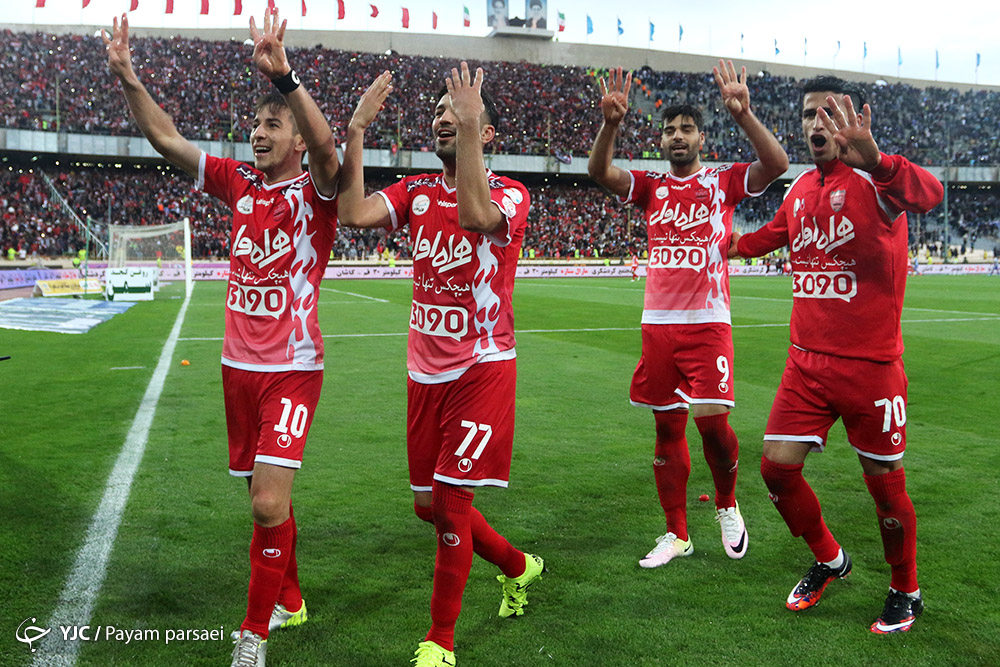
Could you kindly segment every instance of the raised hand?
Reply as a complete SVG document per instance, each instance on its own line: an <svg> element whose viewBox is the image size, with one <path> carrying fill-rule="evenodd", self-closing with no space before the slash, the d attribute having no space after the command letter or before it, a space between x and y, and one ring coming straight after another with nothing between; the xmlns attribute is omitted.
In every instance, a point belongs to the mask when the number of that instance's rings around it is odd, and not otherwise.
<svg viewBox="0 0 1000 667"><path fill-rule="evenodd" d="M600 80L601 94L601 107L605 122L609 125L619 125L628 110L628 101L632 78L632 72L628 73L623 80L623 70L620 66L616 70L612 70L610 78L611 88L609 89L603 76Z"/></svg>
<svg viewBox="0 0 1000 667"><path fill-rule="evenodd" d="M832 118L823 107L817 109L817 116L830 133L838 148L838 158L845 164L851 167L870 171L878 167L881 157L880 152L871 132L871 112L869 104L864 104L861 117L856 112L850 95L843 95L844 109L840 106L835 96L827 96L826 101L833 113Z"/></svg>
<svg viewBox="0 0 1000 667"><path fill-rule="evenodd" d="M749 89L746 83L746 66L741 67L740 75L738 77L732 61L726 62L720 59L719 65L713 68L713 75L725 105L733 117L737 118L743 114L748 113L750 109Z"/></svg>
<svg viewBox="0 0 1000 667"><path fill-rule="evenodd" d="M445 83L451 99L452 110L459 124L474 124L478 127L479 120L486 109L481 98L481 90L484 76L482 68L477 68L474 80L472 79L468 65L465 61L461 61L461 71L452 68L450 75L446 77Z"/></svg>
<svg viewBox="0 0 1000 667"><path fill-rule="evenodd" d="M127 15L122 13L120 25L116 16L113 20L113 30L110 38L105 30L101 29L101 37L108 54L108 66L112 73L120 78L124 78L132 74L131 56L129 42L129 31Z"/></svg>
<svg viewBox="0 0 1000 667"><path fill-rule="evenodd" d="M258 31L254 17L250 18L250 34L254 43L253 60L260 72L266 77L271 80L279 78L288 73L291 69L287 59L283 43L287 20L281 21L279 26L279 13L276 6L271 13L265 11L263 29Z"/></svg>
<svg viewBox="0 0 1000 667"><path fill-rule="evenodd" d="M387 70L380 74L361 96L351 120L350 125L364 130L372 123L383 106L384 101L394 88L392 84L392 74Z"/></svg>

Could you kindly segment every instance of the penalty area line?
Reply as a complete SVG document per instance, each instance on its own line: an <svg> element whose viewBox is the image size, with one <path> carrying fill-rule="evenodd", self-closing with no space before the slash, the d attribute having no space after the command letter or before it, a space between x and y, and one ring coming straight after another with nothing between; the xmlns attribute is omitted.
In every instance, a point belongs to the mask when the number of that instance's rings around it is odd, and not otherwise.
<svg viewBox="0 0 1000 667"><path fill-rule="evenodd" d="M83 544L78 551L76 559L59 597L59 601L48 622L48 627L52 629L42 641L32 665L73 667L76 663L80 647L80 640L64 641L58 626L83 626L89 624L94 605L105 578L109 559L125 507L129 498L131 485L143 456L153 418L162 392L190 299L188 295L184 300L163 348L158 362L114 466L108 478L102 499L94 514Z"/></svg>

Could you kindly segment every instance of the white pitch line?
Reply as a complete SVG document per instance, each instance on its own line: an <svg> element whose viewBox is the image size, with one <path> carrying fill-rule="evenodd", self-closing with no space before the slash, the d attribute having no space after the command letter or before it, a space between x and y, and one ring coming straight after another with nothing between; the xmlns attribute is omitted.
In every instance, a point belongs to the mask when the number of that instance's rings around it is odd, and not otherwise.
<svg viewBox="0 0 1000 667"><path fill-rule="evenodd" d="M122 370L132 370L145 369L147 366L129 366L125 367L112 367L109 369L113 371Z"/></svg>
<svg viewBox="0 0 1000 667"><path fill-rule="evenodd" d="M389 303L388 300L349 292L335 289L331 288L321 287L319 289L323 291L329 291L333 292L370 300L382 303Z"/></svg>
<svg viewBox="0 0 1000 667"><path fill-rule="evenodd" d="M190 299L189 295L183 302L172 329L164 345L158 362L113 469L107 481L104 494L88 529L85 539L59 598L59 602L48 622L49 634L43 639L32 665L72 667L76 663L81 641L64 641L58 626L83 626L89 624L96 599L104 581L110 556L135 474L143 456L153 418L162 391Z"/></svg>

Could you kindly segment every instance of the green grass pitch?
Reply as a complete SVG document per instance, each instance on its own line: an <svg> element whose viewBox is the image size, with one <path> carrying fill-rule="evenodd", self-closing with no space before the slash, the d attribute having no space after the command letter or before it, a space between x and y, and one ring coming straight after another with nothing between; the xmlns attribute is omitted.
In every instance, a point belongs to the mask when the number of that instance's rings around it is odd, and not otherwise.
<svg viewBox="0 0 1000 667"><path fill-rule="evenodd" d="M517 547L544 556L550 571L532 591L526 615L517 619L497 619L500 593L493 566L475 560L456 633L456 654L462 667L655 665L930 664L997 664L998 615L993 570L998 559L1000 449L996 432L1000 370L1000 279L924 276L910 279L903 319L909 385L907 475L918 518L918 567L927 610L908 635L876 638L866 628L881 610L888 584L873 505L841 425L834 427L826 453L810 457L805 467L831 529L855 559L853 575L830 585L820 606L797 615L784 609L785 596L812 561L804 543L792 538L770 502L759 474L761 435L786 356L791 283L782 277L732 280L737 406L730 417L743 450L737 491L750 535L749 555L737 562L725 557L711 505L696 500L712 486L694 424L688 423L693 465L687 498L695 556L647 572L636 565L664 529L652 476L653 421L649 412L627 404L628 384L639 354L643 285L623 279L521 280L515 290L519 387L511 487L479 491L475 505ZM327 281L320 299L320 323L327 338L325 385L294 491L301 581L311 616L308 624L271 635L268 665L405 666L427 629L434 554L433 530L414 516L405 463L405 358L410 289L407 281ZM85 642L79 665L224 665L230 657L228 634L244 616L251 524L245 482L228 476L219 360L223 327L224 283L200 283L195 288L90 624L158 632L159 639ZM181 288L174 284L160 297L79 336L0 330L2 398L0 402L0 664L27 665L33 657L14 631L27 617L44 626L53 611L179 309ZM164 642L167 630L220 629L227 640Z"/></svg>

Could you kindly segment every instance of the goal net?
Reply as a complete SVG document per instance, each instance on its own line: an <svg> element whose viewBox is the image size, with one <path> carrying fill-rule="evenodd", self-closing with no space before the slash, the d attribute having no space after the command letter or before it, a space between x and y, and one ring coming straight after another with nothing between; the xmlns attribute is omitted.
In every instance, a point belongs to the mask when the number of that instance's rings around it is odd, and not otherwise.
<svg viewBox="0 0 1000 667"><path fill-rule="evenodd" d="M179 222L162 225L109 225L108 266L106 295L109 299L124 300L151 300L158 289L160 280L167 281L184 280L186 293L189 297L193 284L190 225L189 218Z"/></svg>

